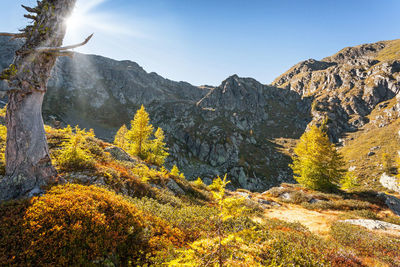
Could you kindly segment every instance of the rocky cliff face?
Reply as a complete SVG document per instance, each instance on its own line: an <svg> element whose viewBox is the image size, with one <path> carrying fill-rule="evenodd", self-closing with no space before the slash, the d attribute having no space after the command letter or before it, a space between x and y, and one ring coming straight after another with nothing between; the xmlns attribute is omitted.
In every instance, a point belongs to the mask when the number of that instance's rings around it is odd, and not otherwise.
<svg viewBox="0 0 400 267"><path fill-rule="evenodd" d="M313 97L312 114L314 123L320 122L328 116L331 138L337 142L343 133L357 130L369 121L367 117L378 103L391 99L400 91L400 40L393 40L346 48L334 55L319 61L312 59L301 62L279 77L273 82L275 86L292 90L303 96Z"/></svg>
<svg viewBox="0 0 400 267"><path fill-rule="evenodd" d="M235 75L228 78L217 87L196 87L184 82L176 82L165 79L155 73L147 73L136 63L129 61L117 61L99 56L76 54L74 58L59 58L48 86L43 112L48 124L56 121L88 128L94 128L97 136L110 140L116 131L124 122L128 124L139 106L143 103L150 113L153 125L165 129L171 154L168 165L176 163L189 179L204 177L206 181L218 175L228 174L234 186L259 191L283 181L291 181L291 173L288 167L292 147L310 123L319 123L327 117L331 139L339 142L345 133L356 131L369 122L369 114L379 103L393 98L400 89L400 40L396 40L347 48L332 56L319 61L311 59L298 64L276 79L272 85L264 85L251 78L241 78ZM11 63L13 51L21 44L0 37L0 66L4 67Z"/></svg>

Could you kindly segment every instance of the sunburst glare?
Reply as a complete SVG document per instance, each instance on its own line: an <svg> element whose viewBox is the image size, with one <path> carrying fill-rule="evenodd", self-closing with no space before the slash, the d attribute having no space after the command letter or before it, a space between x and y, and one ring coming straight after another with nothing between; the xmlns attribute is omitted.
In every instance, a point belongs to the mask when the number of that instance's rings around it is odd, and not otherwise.
<svg viewBox="0 0 400 267"><path fill-rule="evenodd" d="M109 0L78 0L73 13L66 21L67 27L67 33L65 39L65 43L76 43L82 41L89 33L95 33L95 36L104 35L112 36L119 35L127 35L133 37L143 38L145 36L139 32L136 32L126 26L126 23L123 23L117 14L111 12L107 13L98 11L98 7Z"/></svg>

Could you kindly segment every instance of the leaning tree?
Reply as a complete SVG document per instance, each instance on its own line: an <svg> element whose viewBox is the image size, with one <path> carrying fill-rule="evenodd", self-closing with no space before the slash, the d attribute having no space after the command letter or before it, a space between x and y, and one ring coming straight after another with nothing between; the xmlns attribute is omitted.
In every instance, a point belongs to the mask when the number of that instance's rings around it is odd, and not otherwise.
<svg viewBox="0 0 400 267"><path fill-rule="evenodd" d="M12 64L0 74L0 78L8 83L8 102L6 116L7 136L5 156L6 160L6 174L4 178L0 178L0 200L15 198L41 192L46 185L57 182L57 173L51 162L42 117L42 102L47 89L47 81L58 56L72 56L73 52L69 50L84 45L88 42L92 35L80 44L62 47L63 40L66 32L66 20L70 15L74 8L76 0L43 0L38 2L35 8L21 6L30 13L23 16L33 21L19 33L0 33L0 35L16 38L24 38L25 41L21 48L17 50Z"/></svg>

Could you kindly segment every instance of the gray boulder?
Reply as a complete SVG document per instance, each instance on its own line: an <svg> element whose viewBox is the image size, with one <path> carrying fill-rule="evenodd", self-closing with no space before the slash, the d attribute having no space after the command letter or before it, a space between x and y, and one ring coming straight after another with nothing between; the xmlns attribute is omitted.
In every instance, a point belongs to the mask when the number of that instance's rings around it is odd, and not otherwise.
<svg viewBox="0 0 400 267"><path fill-rule="evenodd" d="M137 160L133 158L126 152L122 149L118 147L114 146L110 146L104 149L106 150L103 151L110 153L110 154L113 158L113 159L121 161L127 161L137 163Z"/></svg>
<svg viewBox="0 0 400 267"><path fill-rule="evenodd" d="M169 190L176 195L181 195L185 194L185 191L174 181L176 180L170 179L169 179L166 185Z"/></svg>
<svg viewBox="0 0 400 267"><path fill-rule="evenodd" d="M349 223L355 225L361 226L366 228L370 230L399 230L400 232L400 225L393 224L377 220L363 219L354 219L350 220L344 220L339 222Z"/></svg>
<svg viewBox="0 0 400 267"><path fill-rule="evenodd" d="M398 178L393 176L389 176L388 174L384 173L381 176L379 182L380 180L381 185L390 190L394 191L398 193L400 193L400 187L399 183Z"/></svg>

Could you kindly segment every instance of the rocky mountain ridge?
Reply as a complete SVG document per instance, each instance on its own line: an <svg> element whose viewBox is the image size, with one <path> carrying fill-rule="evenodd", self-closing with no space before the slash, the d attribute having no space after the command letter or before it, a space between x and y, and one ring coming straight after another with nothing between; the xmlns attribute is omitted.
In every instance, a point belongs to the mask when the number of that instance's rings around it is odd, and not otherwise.
<svg viewBox="0 0 400 267"><path fill-rule="evenodd" d="M343 133L355 131L368 122L367 116L379 103L393 98L400 90L400 40L394 40L362 45L343 49L333 56L325 58L320 61L310 59L297 64L274 81L273 85L298 92L301 96L312 96L314 100L312 109L313 121L317 123L327 117L329 118L330 133L333 140L337 142Z"/></svg>
<svg viewBox="0 0 400 267"><path fill-rule="evenodd" d="M291 172L288 166L292 147L310 123L319 123L327 117L330 135L333 141L344 143L346 133L355 132L369 122L368 116L378 104L394 98L400 89L400 39L344 49L335 55L319 61L311 59L297 64L274 81L272 85L264 85L251 78L242 78L235 75L228 78L217 87L196 87L184 82L176 82L165 79L154 73L147 73L136 63L129 61L117 61L103 57L76 53L73 59L60 57L50 79L43 109L45 119L49 124L55 121L94 129L97 136L110 140L118 128L124 123L129 123L138 107L143 103L150 113L152 124L165 130L171 154L167 165L177 164L190 180L201 176L207 183L213 177L227 173L232 181L233 186L260 191L284 181L291 181ZM12 60L12 54L19 44L0 37L0 67L6 67Z"/></svg>

